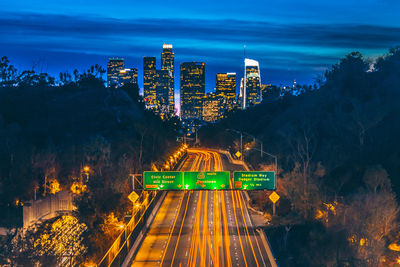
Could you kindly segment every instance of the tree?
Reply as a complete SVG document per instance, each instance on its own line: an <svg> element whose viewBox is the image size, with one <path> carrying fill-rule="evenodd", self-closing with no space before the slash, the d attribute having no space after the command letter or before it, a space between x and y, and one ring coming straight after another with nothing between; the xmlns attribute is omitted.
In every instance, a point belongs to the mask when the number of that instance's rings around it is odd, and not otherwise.
<svg viewBox="0 0 400 267"><path fill-rule="evenodd" d="M10 86L11 85L15 82L17 75L17 70L13 65L9 64L10 62L8 58L4 56L3 56L0 61L0 87Z"/></svg>
<svg viewBox="0 0 400 267"><path fill-rule="evenodd" d="M42 178L43 176L43 193L44 197L48 192L49 194L50 184L50 180L55 179L58 177L59 168L60 168L58 163L57 162L57 154L53 151L45 151L32 155L31 160L32 167L40 172L41 176ZM35 192L35 195L38 188L34 187L33 189Z"/></svg>
<svg viewBox="0 0 400 267"><path fill-rule="evenodd" d="M137 83L126 83L128 84L124 84L120 89L126 92L133 101L138 102L140 98L139 91L139 87Z"/></svg>
<svg viewBox="0 0 400 267"><path fill-rule="evenodd" d="M94 170L101 176L104 168L109 166L110 162L111 148L109 143L102 135L98 135L91 138L90 142L86 145L84 147L85 162L83 165L87 164L93 167Z"/></svg>
<svg viewBox="0 0 400 267"><path fill-rule="evenodd" d="M348 232L350 240L352 240L351 244L358 258L362 260L367 266L378 266L385 252L387 241L391 233L397 229L397 217L399 210L395 195L391 190L390 181L387 176L386 170L379 166L374 166L367 169L364 176L364 181L367 189L355 195L352 201L346 210L345 225Z"/></svg>

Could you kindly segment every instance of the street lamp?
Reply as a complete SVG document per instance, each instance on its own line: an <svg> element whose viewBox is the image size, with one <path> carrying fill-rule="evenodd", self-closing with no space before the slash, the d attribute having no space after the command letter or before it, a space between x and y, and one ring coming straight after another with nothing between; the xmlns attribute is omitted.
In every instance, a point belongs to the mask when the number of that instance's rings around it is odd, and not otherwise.
<svg viewBox="0 0 400 267"><path fill-rule="evenodd" d="M256 148L252 148L248 147L247 146L246 151L253 150L255 150L274 158L275 164L275 172L277 173L278 168L277 163L277 156L266 152Z"/></svg>
<svg viewBox="0 0 400 267"><path fill-rule="evenodd" d="M263 142L262 142L253 135L252 135L248 133L232 129L226 129L226 131L230 131L234 132L238 134L240 134L240 151L243 155L243 134L249 136L253 138L254 142L257 140L260 144L260 146L261 150L257 150L260 151L261 158L263 154ZM243 156L241 156L242 158L242 162L243 160Z"/></svg>
<svg viewBox="0 0 400 267"><path fill-rule="evenodd" d="M243 162L243 147L242 140L243 136L242 132L232 129L226 129L226 131L230 131L235 132L235 133L240 134L240 147L241 159Z"/></svg>
<svg viewBox="0 0 400 267"><path fill-rule="evenodd" d="M86 182L88 182L89 178L90 167L87 165L86 164L83 168L83 172L86 176Z"/></svg>

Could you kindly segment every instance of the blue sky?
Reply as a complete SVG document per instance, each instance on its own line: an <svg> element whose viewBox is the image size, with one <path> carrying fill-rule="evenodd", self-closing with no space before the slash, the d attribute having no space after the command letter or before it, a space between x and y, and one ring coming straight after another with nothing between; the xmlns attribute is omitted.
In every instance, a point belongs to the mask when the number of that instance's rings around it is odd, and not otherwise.
<svg viewBox="0 0 400 267"><path fill-rule="evenodd" d="M243 68L243 44L247 46L246 55L260 62L262 82L287 85L297 79L298 83L312 83L315 77L332 64L337 63L340 58L352 51L361 51L365 56L373 57L387 52L389 48L400 44L400 1L394 0L299 1L289 0L219 1L161 1L157 0L141 1L66 0L50 1L2 0L0 14L0 53L9 57L14 65L20 68L28 68L35 66L38 71L46 71L54 75L62 71L71 71L76 68L82 70L95 63L106 66L107 58L117 56L126 58L127 67L138 67L141 74L143 56L158 56L158 65L163 42L173 44L176 57L176 69L181 61L206 61L206 90L210 92L215 86L215 73L220 72L237 72L240 78ZM179 83L175 83L178 90Z"/></svg>

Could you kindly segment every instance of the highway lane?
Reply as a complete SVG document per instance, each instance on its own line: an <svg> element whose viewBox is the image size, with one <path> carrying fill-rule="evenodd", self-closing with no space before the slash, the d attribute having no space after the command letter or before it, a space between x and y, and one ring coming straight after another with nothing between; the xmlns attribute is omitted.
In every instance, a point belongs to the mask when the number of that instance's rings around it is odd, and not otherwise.
<svg viewBox="0 0 400 267"><path fill-rule="evenodd" d="M270 266L266 254L264 247L254 231L242 194L238 191L171 191L167 195L131 266ZM187 160L181 170L206 171L217 171L224 170L223 162L219 153L210 150L196 149L191 149Z"/></svg>

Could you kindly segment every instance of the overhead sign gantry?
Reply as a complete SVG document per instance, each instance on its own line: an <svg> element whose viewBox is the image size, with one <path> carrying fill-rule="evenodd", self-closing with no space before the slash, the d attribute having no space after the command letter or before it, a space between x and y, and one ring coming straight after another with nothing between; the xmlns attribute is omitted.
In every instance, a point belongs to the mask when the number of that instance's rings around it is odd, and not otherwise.
<svg viewBox="0 0 400 267"><path fill-rule="evenodd" d="M275 190L275 172L250 171L241 171L233 173L233 180L230 184L230 172L226 171L208 171L204 172L196 171L190 171L186 172L174 171L156 172L152 171L150 172L144 172L144 176L143 178L145 190Z"/></svg>

